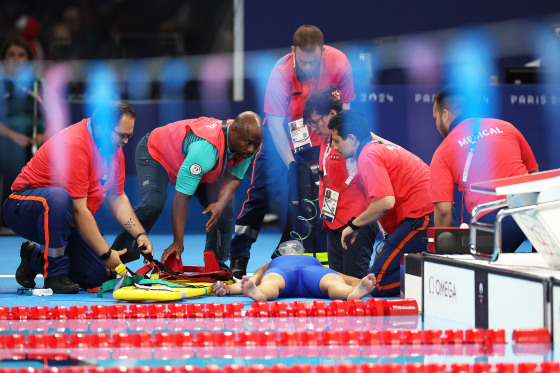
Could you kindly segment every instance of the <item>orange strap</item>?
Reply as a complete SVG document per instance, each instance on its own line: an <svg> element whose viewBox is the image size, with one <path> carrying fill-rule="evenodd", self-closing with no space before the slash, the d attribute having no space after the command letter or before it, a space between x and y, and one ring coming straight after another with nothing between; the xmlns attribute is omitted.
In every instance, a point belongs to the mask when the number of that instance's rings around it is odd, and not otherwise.
<svg viewBox="0 0 560 373"><path fill-rule="evenodd" d="M41 197L33 196L22 196L12 193L8 198L18 200L34 201L41 202L45 211L44 212L44 224L45 244L44 261L45 259L44 270L44 277L46 278L48 274L47 270L48 264L49 235L49 231L48 218L49 207L45 198Z"/></svg>
<svg viewBox="0 0 560 373"><path fill-rule="evenodd" d="M382 286L380 284L385 273L387 268L394 258L398 255L405 244L410 241L415 234L426 229L428 225L430 217L427 215L423 217L425 218L423 225L419 228L415 230L410 232L401 242L395 249L387 259L377 277L376 282L376 287L379 291L392 289L400 286L400 281L392 284Z"/></svg>

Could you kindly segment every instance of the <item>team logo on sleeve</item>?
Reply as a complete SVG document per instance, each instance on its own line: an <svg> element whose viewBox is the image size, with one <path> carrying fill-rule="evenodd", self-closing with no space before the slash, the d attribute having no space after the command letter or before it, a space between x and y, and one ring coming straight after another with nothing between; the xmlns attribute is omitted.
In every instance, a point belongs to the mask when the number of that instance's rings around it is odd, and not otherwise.
<svg viewBox="0 0 560 373"><path fill-rule="evenodd" d="M201 173L202 169L200 165L198 164L192 164L190 167L189 171L194 175L199 175Z"/></svg>

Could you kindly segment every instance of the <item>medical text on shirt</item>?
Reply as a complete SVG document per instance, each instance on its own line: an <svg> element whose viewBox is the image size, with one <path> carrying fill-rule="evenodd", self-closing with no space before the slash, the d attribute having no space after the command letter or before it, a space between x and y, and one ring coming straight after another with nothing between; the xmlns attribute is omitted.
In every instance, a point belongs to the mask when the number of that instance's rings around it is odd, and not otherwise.
<svg viewBox="0 0 560 373"><path fill-rule="evenodd" d="M492 127L494 128L485 129L478 132L478 137L481 138L485 136L489 136L495 134L502 133L504 132L499 129L499 127ZM471 143L472 141L472 136L468 136L460 140L458 140L458 144L462 147Z"/></svg>

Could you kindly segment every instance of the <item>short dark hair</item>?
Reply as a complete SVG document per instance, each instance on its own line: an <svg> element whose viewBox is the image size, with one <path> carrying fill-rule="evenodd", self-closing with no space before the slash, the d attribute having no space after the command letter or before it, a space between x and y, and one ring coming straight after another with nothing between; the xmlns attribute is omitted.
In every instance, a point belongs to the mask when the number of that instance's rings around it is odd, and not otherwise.
<svg viewBox="0 0 560 373"><path fill-rule="evenodd" d="M447 86L439 91L434 95L434 99L437 109L440 113L445 109L449 110L451 112L456 116L461 115L471 117L485 116L490 114L488 107L480 102L480 97L475 94L471 94L460 88L455 86Z"/></svg>
<svg viewBox="0 0 560 373"><path fill-rule="evenodd" d="M136 119L136 113L134 109L127 103L123 101L116 101L114 105L117 109L117 112L120 114L119 117L120 118L125 115L129 115L132 119Z"/></svg>
<svg viewBox="0 0 560 373"><path fill-rule="evenodd" d="M305 106L303 112L303 116L304 122L308 122L311 115L315 112L320 115L327 115L332 109L338 114L342 109L343 105L339 91L334 84L332 84L325 88L313 91L305 102Z"/></svg>
<svg viewBox="0 0 560 373"><path fill-rule="evenodd" d="M321 47L323 46L324 42L323 34L320 29L315 26L311 25L303 25L298 28L294 34L293 39L293 44L294 48L298 47L302 49L312 49L318 46Z"/></svg>
<svg viewBox="0 0 560 373"><path fill-rule="evenodd" d="M434 97L434 101L440 111L447 109L451 111L461 110L464 104L464 97L458 90L453 87L445 87L436 93Z"/></svg>
<svg viewBox="0 0 560 373"><path fill-rule="evenodd" d="M354 135L357 139L361 141L368 138L371 139L370 127L368 121L364 115L358 111L350 109L341 112L332 117L327 127L333 131L336 130L339 136L346 140L350 134Z"/></svg>
<svg viewBox="0 0 560 373"><path fill-rule="evenodd" d="M127 115L134 119L136 118L136 113L134 109L127 103L123 101L116 101L111 103L112 109L112 114L114 114L116 119L117 119L115 123L112 124L116 127L118 123L124 115ZM93 114L91 119L94 124L97 124L99 113L97 109Z"/></svg>
<svg viewBox="0 0 560 373"><path fill-rule="evenodd" d="M34 54L30 46L26 40L22 37L18 37L8 38L4 43L0 51L0 59L5 61L6 57L7 51L10 47L15 45L21 47L26 51L27 55L27 59L30 60L34 59Z"/></svg>

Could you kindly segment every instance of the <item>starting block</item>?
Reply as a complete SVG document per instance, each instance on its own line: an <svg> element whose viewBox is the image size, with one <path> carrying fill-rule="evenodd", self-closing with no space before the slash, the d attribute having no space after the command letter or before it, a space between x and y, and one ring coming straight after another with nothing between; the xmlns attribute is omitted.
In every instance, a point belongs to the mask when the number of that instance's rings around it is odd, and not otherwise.
<svg viewBox="0 0 560 373"><path fill-rule="evenodd" d="M557 226L560 221L560 169L470 185L473 191L507 196L502 200L477 206L472 215L470 235L470 248L472 255L456 255L452 253L439 253L406 254L403 259L404 263L404 297L416 299L421 310L425 328L435 326L443 319L461 322L467 325L480 328L509 328L513 325L518 328L547 328L551 333L555 342L560 343L560 251L560 231ZM507 216L512 216L536 249L537 253L501 253L501 220ZM477 221L481 212L496 209L503 208L496 216L495 224L484 224ZM477 243L481 233L490 234L493 241L491 253L484 254ZM433 230L433 253L437 253L438 238L444 231ZM453 233L459 238L466 233L458 230Z"/></svg>
<svg viewBox="0 0 560 373"><path fill-rule="evenodd" d="M471 222L470 241L471 252L475 257L492 261L497 260L501 250L501 220L511 215L537 251L541 255L549 267L560 268L560 232L557 227L560 220L560 169L478 183L471 184L471 190L477 192L498 195L505 195L506 199L495 201L477 206L473 210ZM477 248L477 231L485 231L494 233L494 249L491 255L479 252ZM503 208L496 216L494 225L477 222L480 213L497 208Z"/></svg>

